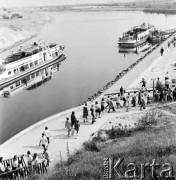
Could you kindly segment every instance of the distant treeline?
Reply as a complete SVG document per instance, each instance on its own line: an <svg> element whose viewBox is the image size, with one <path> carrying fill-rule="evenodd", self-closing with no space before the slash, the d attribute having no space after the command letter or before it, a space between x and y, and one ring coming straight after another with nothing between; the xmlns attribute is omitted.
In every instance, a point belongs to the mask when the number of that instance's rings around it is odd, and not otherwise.
<svg viewBox="0 0 176 180"><path fill-rule="evenodd" d="M173 10L169 9L144 9L143 11L147 13L156 13L169 14L176 14L176 9L171 9Z"/></svg>

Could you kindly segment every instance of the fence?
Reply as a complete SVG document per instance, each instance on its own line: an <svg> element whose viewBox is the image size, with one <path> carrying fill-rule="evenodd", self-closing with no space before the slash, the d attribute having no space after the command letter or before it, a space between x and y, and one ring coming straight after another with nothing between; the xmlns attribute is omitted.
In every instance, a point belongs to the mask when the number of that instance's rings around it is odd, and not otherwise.
<svg viewBox="0 0 176 180"><path fill-rule="evenodd" d="M164 35L170 34L176 32L176 28L172 29L171 29L164 31L162 31L161 34Z"/></svg>
<svg viewBox="0 0 176 180"><path fill-rule="evenodd" d="M45 173L47 173L47 169L45 165L44 161L40 163L39 163L36 165L27 166L11 171L0 174L0 180L19 180L26 179L26 180L31 178L33 175L37 174L41 175Z"/></svg>
<svg viewBox="0 0 176 180"><path fill-rule="evenodd" d="M12 165L13 159L5 159L7 160L3 160L3 162L2 162L5 168L6 168L8 163L9 163L12 168ZM24 166L25 168L26 164L24 160L23 156L17 156L17 160L20 161L21 159L22 164L21 162L22 166L23 168Z"/></svg>

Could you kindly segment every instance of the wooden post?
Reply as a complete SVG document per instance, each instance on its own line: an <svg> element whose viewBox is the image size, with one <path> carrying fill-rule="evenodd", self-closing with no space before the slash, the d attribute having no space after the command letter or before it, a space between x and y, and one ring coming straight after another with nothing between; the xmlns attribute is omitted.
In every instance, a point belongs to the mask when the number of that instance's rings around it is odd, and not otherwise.
<svg viewBox="0 0 176 180"><path fill-rule="evenodd" d="M154 79L153 80L153 98L155 93L154 92L155 88Z"/></svg>

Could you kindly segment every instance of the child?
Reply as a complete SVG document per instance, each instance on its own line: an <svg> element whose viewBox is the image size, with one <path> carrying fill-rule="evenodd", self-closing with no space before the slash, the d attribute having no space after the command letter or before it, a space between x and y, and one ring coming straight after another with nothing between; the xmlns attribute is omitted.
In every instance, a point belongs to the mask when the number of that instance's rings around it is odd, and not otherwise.
<svg viewBox="0 0 176 180"><path fill-rule="evenodd" d="M71 128L71 122L70 122L68 117L67 116L65 124L65 128L67 128L68 134L68 136L70 136Z"/></svg>
<svg viewBox="0 0 176 180"><path fill-rule="evenodd" d="M78 135L80 125L78 119L75 124L75 130L77 134L78 137Z"/></svg>
<svg viewBox="0 0 176 180"><path fill-rule="evenodd" d="M43 156L46 161L46 167L50 167L49 166L50 159L49 156L47 148L43 153Z"/></svg>

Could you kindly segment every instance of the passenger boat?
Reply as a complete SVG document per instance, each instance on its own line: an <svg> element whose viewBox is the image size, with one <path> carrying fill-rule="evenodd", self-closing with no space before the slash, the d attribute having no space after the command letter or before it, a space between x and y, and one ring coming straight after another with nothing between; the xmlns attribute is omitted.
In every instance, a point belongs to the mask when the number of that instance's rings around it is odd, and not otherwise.
<svg viewBox="0 0 176 180"><path fill-rule="evenodd" d="M26 76L22 77L16 81L14 82L13 82L2 89L0 91L0 97L2 97L7 98L15 95L19 93L24 90L33 90L39 87L44 84L50 80L51 80L55 73L56 73L59 71L61 63L59 59L56 61L54 61L50 64L45 67L43 67L39 70L33 71L32 73L28 73Z"/></svg>
<svg viewBox="0 0 176 180"><path fill-rule="evenodd" d="M152 44L147 41L142 44L138 45L139 46L129 48L119 47L119 53L128 54L130 53L139 54L148 50L151 49L152 45Z"/></svg>
<svg viewBox="0 0 176 180"><path fill-rule="evenodd" d="M164 40L165 40L165 38L163 34L162 35L161 31L157 30L154 30L151 34L149 38L148 37L148 41L152 43L153 44L159 43L160 42Z"/></svg>
<svg viewBox="0 0 176 180"><path fill-rule="evenodd" d="M120 37L118 41L119 47L135 47L145 42L146 42L147 39L150 35L153 30L154 32L154 26L152 26L149 24L146 25L144 22L142 25L133 27L132 29L124 33L122 37Z"/></svg>
<svg viewBox="0 0 176 180"><path fill-rule="evenodd" d="M30 73L46 66L57 60L63 61L61 60L65 59L65 57L63 53L65 46L63 45L59 45L54 43L45 45L47 44L44 43L38 44L35 41L33 44L26 48L22 49L17 52L12 54L1 60L0 61L0 90L2 89L13 82L14 82L21 78Z"/></svg>

